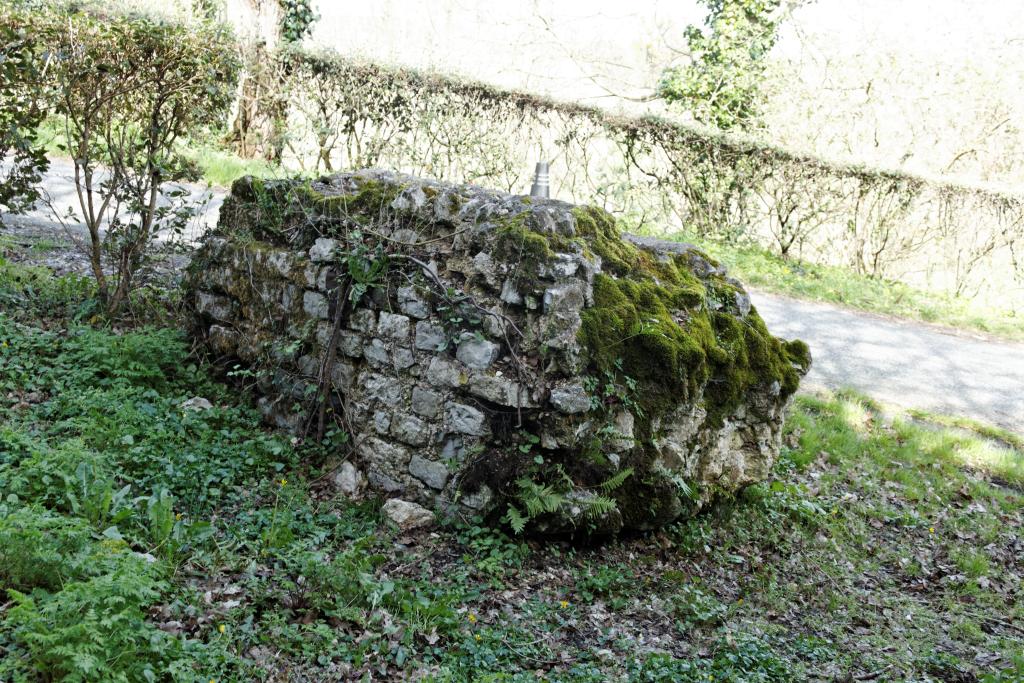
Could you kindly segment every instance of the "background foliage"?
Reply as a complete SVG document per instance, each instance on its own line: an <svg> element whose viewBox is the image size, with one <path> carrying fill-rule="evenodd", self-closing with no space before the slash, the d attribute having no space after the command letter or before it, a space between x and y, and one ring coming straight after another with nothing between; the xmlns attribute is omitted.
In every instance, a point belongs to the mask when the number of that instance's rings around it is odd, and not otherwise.
<svg viewBox="0 0 1024 683"><path fill-rule="evenodd" d="M0 103L0 159L5 160L0 170L0 205L10 212L18 212L30 206L39 196L38 185L41 175L48 165L43 146L34 140L34 133L46 114L42 101L46 86L42 83L47 61L37 45L35 36L25 27L0 22Z"/></svg>
<svg viewBox="0 0 1024 683"><path fill-rule="evenodd" d="M552 159L555 196L612 210L632 230L644 232L683 232L696 239L760 245L783 257L848 268L857 273L978 300L1012 312L1024 309L1024 202L1018 195L876 168L840 164L774 147L742 134L718 132L650 117L619 117L596 108L561 102L455 78L350 59L332 52L304 50L293 41L276 54L236 44L199 26L195 40L170 32L164 37L188 51L189 71L218 74L218 95L175 109L193 144L206 145L233 79L225 69L237 53L247 65L245 86L235 107L247 124L233 131L239 144L309 173L365 166L381 166L442 179L481 183L514 192L527 188L533 161ZM750 108L764 50L771 45L776 2L712 4L708 30L690 37L703 56L685 78L692 99L720 101L698 82L718 82L733 69L750 74L752 80L726 78L738 91L723 95L720 125L738 125L756 110ZM161 182L183 173L180 157L111 153L110 145L102 139L91 153L106 161L129 159L132 167ZM96 93L102 86L102 71L94 74L77 93ZM752 51L738 37L754 33L762 46ZM124 121L110 130L140 132L142 128ZM123 19L122 32L129 34L136 19ZM45 12L31 20L46 24Z"/></svg>
<svg viewBox="0 0 1024 683"><path fill-rule="evenodd" d="M43 114L55 116L58 147L72 157L80 212L88 232L90 265L102 300L110 313L119 311L137 284L135 279L158 232L179 230L190 214L181 194L170 189L164 184L196 177L195 167L181 152L182 138L219 126L232 101L238 66L231 36L222 25L207 21L185 24L139 15L62 5L32 11L0 10L0 29L12 35L32 35L32 43L24 49L28 57L46 63L45 71L16 70L14 86L35 94L35 100L21 102L36 118L20 134L31 140Z"/></svg>
<svg viewBox="0 0 1024 683"><path fill-rule="evenodd" d="M839 164L769 146L750 138L657 119L617 117L595 108L556 101L445 76L353 60L331 53L292 48L283 52L276 78L283 82L289 104L285 135L291 161L312 172L344 167L383 166L427 176L486 184L516 192L527 186L531 159L553 159L554 195L570 201L596 204L621 216L634 231L681 230L699 238L758 243L780 254L963 295L984 295L1018 311L1024 303L1024 199L978 186L953 184L889 170Z"/></svg>
<svg viewBox="0 0 1024 683"><path fill-rule="evenodd" d="M778 24L781 17L781 0L705 0L708 10L704 30L690 25L685 34L692 61L688 66L666 69L658 86L659 94L669 102L678 104L691 113L696 121L725 130L736 128L745 129L760 125L761 89L768 55L776 41Z"/></svg>

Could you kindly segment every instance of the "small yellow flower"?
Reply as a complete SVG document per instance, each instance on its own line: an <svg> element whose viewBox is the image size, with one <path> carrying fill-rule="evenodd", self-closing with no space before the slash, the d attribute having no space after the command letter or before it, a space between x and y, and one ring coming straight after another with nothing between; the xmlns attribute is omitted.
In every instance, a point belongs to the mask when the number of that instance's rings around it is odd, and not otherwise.
<svg viewBox="0 0 1024 683"><path fill-rule="evenodd" d="M560 600L559 605L561 609L565 609L569 607L569 601L565 600Z"/></svg>
<svg viewBox="0 0 1024 683"><path fill-rule="evenodd" d="M467 617L468 621L472 624L475 624L478 620L475 614L470 613Z"/></svg>
<svg viewBox="0 0 1024 683"><path fill-rule="evenodd" d="M482 638L480 634L475 634L474 638L478 642L482 640Z"/></svg>
<svg viewBox="0 0 1024 683"><path fill-rule="evenodd" d="M222 634L225 633L226 629L225 625L221 623L218 627L218 632Z"/></svg>
<svg viewBox="0 0 1024 683"><path fill-rule="evenodd" d="M930 534L934 534L935 533L935 529L933 525L932 527L929 527L929 532Z"/></svg>
<svg viewBox="0 0 1024 683"><path fill-rule="evenodd" d="M280 486L283 487L287 484L287 479L283 478L279 481Z"/></svg>
<svg viewBox="0 0 1024 683"><path fill-rule="evenodd" d="M180 521L182 518L182 513L176 513L175 518L176 520Z"/></svg>

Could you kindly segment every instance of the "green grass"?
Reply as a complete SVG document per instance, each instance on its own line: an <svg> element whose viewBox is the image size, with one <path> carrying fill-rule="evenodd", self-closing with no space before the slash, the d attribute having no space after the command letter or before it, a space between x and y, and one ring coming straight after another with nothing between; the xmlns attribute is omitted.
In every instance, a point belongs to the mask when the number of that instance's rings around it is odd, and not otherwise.
<svg viewBox="0 0 1024 683"><path fill-rule="evenodd" d="M246 175L267 178L280 176L284 172L276 165L263 159L243 159L226 148L208 143L194 143L188 147L186 155L196 163L202 174L203 181L215 187L228 188L234 180Z"/></svg>
<svg viewBox="0 0 1024 683"><path fill-rule="evenodd" d="M907 410L909 416L923 423L930 423L944 427L972 432L991 441L1008 446L1024 453L1024 436L1008 430L965 417L940 415L927 411L916 409Z"/></svg>
<svg viewBox="0 0 1024 683"><path fill-rule="evenodd" d="M46 238L27 240L20 240L9 235L0 235L0 253L7 251L15 251L26 250L33 255L44 255L49 253L67 248L67 243L56 239L50 239Z"/></svg>
<svg viewBox="0 0 1024 683"><path fill-rule="evenodd" d="M216 381L179 332L169 327L106 328L82 324L92 291L86 280L45 277L43 271L0 262L0 587L0 680L247 681L251 680L606 681L752 682L881 680L1009 682L1022 680L1024 612L1019 574L1019 540L1024 520L1024 453L972 430L922 424L915 416L886 416L869 399L850 393L798 398L786 428L782 455L768 481L666 530L591 547L521 540L472 520L453 521L433 531L403 536L381 518L377 501L351 502L333 495L329 482L335 455L263 428L247 394ZM179 404L196 395L212 401L211 411L184 411Z"/></svg>
<svg viewBox="0 0 1024 683"><path fill-rule="evenodd" d="M857 309L994 335L1013 340L1024 340L1024 316L1011 310L986 306L972 300L914 288L902 283L863 276L844 268L817 265L799 260L785 260L760 247L731 245L718 242L696 241L699 246L725 265L732 275L748 286L798 298L839 304ZM694 241L685 236L679 236L680 241Z"/></svg>

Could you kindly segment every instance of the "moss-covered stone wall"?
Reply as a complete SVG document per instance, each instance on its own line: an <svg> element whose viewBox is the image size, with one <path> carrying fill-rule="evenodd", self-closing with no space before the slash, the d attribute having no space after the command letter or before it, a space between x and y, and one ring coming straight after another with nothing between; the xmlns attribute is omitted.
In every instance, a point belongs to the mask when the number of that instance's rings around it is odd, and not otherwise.
<svg viewBox="0 0 1024 683"><path fill-rule="evenodd" d="M309 181L238 181L222 212L221 225L195 256L189 280L196 334L225 364L241 362L255 374L266 419L305 438L335 439L338 460L336 484L347 495L361 495L365 489L544 533L601 533L654 528L765 477L777 454L784 409L811 361L804 343L773 338L739 284L718 264L690 246L621 235L611 216L601 210L375 171L364 171Z"/></svg>

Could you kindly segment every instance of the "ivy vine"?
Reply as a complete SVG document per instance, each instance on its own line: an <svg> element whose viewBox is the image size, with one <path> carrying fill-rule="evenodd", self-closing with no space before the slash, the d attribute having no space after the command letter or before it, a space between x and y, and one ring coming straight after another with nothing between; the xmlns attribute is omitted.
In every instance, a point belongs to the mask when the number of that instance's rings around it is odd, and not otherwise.
<svg viewBox="0 0 1024 683"><path fill-rule="evenodd" d="M312 26L320 17L314 10L312 6L312 0L277 0L283 12L281 23L281 34L285 42L292 43L298 43L312 33Z"/></svg>

